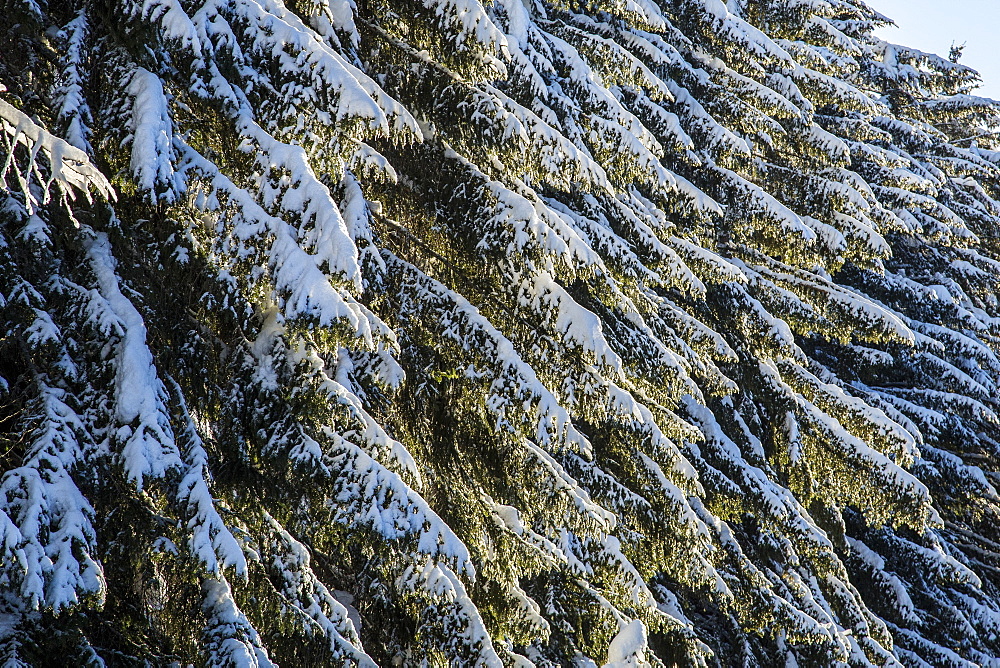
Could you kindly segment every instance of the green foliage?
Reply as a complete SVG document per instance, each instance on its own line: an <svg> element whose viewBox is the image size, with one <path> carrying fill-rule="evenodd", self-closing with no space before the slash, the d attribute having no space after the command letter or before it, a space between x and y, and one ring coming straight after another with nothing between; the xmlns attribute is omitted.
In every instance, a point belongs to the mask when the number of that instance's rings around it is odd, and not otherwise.
<svg viewBox="0 0 1000 668"><path fill-rule="evenodd" d="M47 665L55 655L76 665L598 665L975 666L1000 660L998 341L1000 105L972 94L979 75L956 61L882 42L872 31L888 21L858 0L638 0L634 2L226 0L21 0L0 18L12 46L0 59L0 324L0 653L6 665Z"/></svg>

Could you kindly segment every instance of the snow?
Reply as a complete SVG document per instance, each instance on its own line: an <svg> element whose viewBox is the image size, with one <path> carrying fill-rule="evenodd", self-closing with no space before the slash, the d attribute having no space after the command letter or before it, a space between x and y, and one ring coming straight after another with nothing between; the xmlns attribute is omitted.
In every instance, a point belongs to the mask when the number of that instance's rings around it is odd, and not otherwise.
<svg viewBox="0 0 1000 668"><path fill-rule="evenodd" d="M211 492L208 455L192 418L184 401L181 389L174 382L173 393L179 402L186 421L185 430L180 436L187 441L185 460L188 467L177 488L177 501L186 508L189 516L186 525L190 532L188 547L191 554L202 563L209 574L217 577L222 575L224 569L232 569L237 576L245 580L248 574L247 560L241 545L221 516Z"/></svg>
<svg viewBox="0 0 1000 668"><path fill-rule="evenodd" d="M214 165L187 146L184 156L185 162L207 179L213 191L213 197L205 201L205 208L220 208L219 197L240 210L241 217L234 232L235 239L247 242L265 232L271 234L272 240L266 252L274 275L275 288L283 299L282 308L285 319L292 320L298 317L314 319L319 326L330 326L342 320L368 347L375 348L377 338L391 345L395 340L390 330L344 288L335 287L320 266L333 264L359 287L361 279L357 251L339 211L331 199L329 191L316 177L306 162L301 148L283 145L272 139L250 120L245 118L246 127L279 151L280 155L307 170L299 176L301 203L311 208L313 226L310 231L313 242L325 256L319 257L299 245L299 231L288 222L267 212L251 193L235 184Z"/></svg>
<svg viewBox="0 0 1000 668"><path fill-rule="evenodd" d="M472 41L477 45L489 45L499 49L506 47L506 37L492 21L481 3L477 0L422 0L424 6L431 10L439 17L457 23L460 27L455 41L462 49L466 40Z"/></svg>
<svg viewBox="0 0 1000 668"><path fill-rule="evenodd" d="M58 612L72 608L91 595L102 601L105 591L104 573L97 559L96 533L93 526L94 510L73 479L72 472L83 459L83 449L77 437L83 430L82 420L64 401L70 399L65 392L40 382L35 408L40 414L41 424L27 435L30 441L21 466L6 471L0 479L0 572L26 609L48 609Z"/></svg>
<svg viewBox="0 0 1000 668"><path fill-rule="evenodd" d="M197 53L201 52L201 44L196 27L186 13L179 0L143 0L140 8L137 2L133 4L141 18L157 24L161 29L165 38L172 40L176 40Z"/></svg>
<svg viewBox="0 0 1000 668"><path fill-rule="evenodd" d="M262 188L262 203L265 208L276 208L300 221L295 243L310 251L318 267L326 267L329 273L353 283L356 289L362 288L357 248L354 244L346 224L327 187L318 178L303 147L277 141L248 116L243 116L238 129L252 143L247 145L247 151L255 144L259 149L257 163L263 174L285 171L289 175L277 188L269 183Z"/></svg>
<svg viewBox="0 0 1000 668"><path fill-rule="evenodd" d="M88 124L92 119L92 114L85 97L84 89L87 83L85 76L87 55L85 42L89 31L89 21L85 7L65 27L66 47L59 86L56 91L54 104L58 124L65 128L65 138L68 143L88 154L92 151L89 141L90 130Z"/></svg>
<svg viewBox="0 0 1000 668"><path fill-rule="evenodd" d="M92 164L84 151L54 136L35 123L31 118L0 98L0 127L3 143L0 150L6 150L0 170L0 181L6 185L12 176L25 199L28 214L34 213L35 208L48 202L50 189L53 185L62 198L74 197L77 193L82 194L87 201L91 200L91 189L104 199L114 199L114 194L110 184L103 174ZM15 160L15 154L19 146L23 146L30 158L24 167L20 168ZM27 185L32 177L43 186L43 195L39 198ZM43 176L38 161L39 154L47 160L48 176Z"/></svg>
<svg viewBox="0 0 1000 668"><path fill-rule="evenodd" d="M598 364L604 365L614 372L621 373L623 365L622 359L613 349L603 334L601 321L596 315L575 302L560 284L548 273L540 272L534 276L523 279L519 287L519 305L532 308L549 320L554 331L561 335L567 344L578 347L591 355Z"/></svg>
<svg viewBox="0 0 1000 668"><path fill-rule="evenodd" d="M183 191L184 185L173 169L173 128L167 99L159 77L147 70L140 67L135 70L125 91L133 98L132 118L130 126L131 148L131 169L139 187L153 199L162 199L167 202L174 202Z"/></svg>
<svg viewBox="0 0 1000 668"><path fill-rule="evenodd" d="M278 668L270 660L257 631L234 601L229 583L224 578L204 580L202 584L202 608L207 618L205 629L208 659L214 664L232 666L236 668Z"/></svg>
<svg viewBox="0 0 1000 668"><path fill-rule="evenodd" d="M114 416L118 426L116 437L122 442L121 451L122 465L127 478L141 491L146 478L160 479L183 466L169 422L169 411L165 405L165 388L158 377L152 354L147 345L147 330L141 315L129 299L122 294L115 270L116 265L107 234L95 233L86 246L89 265L97 281L92 300L100 303L114 319L113 325L118 341L115 347Z"/></svg>
<svg viewBox="0 0 1000 668"><path fill-rule="evenodd" d="M796 235L806 242L816 239L816 233L804 223L799 216L758 185L746 180L735 172L717 165L715 169L724 180L731 186L734 196L747 198L751 213L763 219L766 223L777 224L778 228L777 233L785 235L790 234Z"/></svg>
<svg viewBox="0 0 1000 668"><path fill-rule="evenodd" d="M294 616L305 616L311 623L304 624L313 634L317 633L327 637L331 657L349 662L362 668L375 668L376 664L364 651L359 638L360 618L356 626L348 608L318 578L312 569L309 549L297 540L271 516L265 512L264 517L267 527L272 533L270 564L277 575L278 589Z"/></svg>
<svg viewBox="0 0 1000 668"><path fill-rule="evenodd" d="M473 664L487 668L500 668L504 665L495 648L478 610L469 596L465 586L449 567L426 559L422 566L417 564L409 566L399 578L398 583L401 587L414 590L430 596L431 600L440 605L445 604L452 610L451 614L460 619L462 628L458 632L467 647L476 649Z"/></svg>
<svg viewBox="0 0 1000 668"><path fill-rule="evenodd" d="M362 623L360 614L354 606L355 598L351 593L341 590L336 590L332 592L333 597L344 607L350 620L359 635L362 630Z"/></svg>
<svg viewBox="0 0 1000 668"><path fill-rule="evenodd" d="M920 621L915 614L915 606L903 582L895 575L885 570L886 566L884 560L861 541L851 538L846 538L852 549L868 568L878 575L879 579L888 584L895 600L894 608L907 622L911 623Z"/></svg>
<svg viewBox="0 0 1000 668"><path fill-rule="evenodd" d="M608 649L608 660L601 668L639 668L651 665L645 659L645 652L648 642L646 628L640 620L633 620L623 626L612 640Z"/></svg>

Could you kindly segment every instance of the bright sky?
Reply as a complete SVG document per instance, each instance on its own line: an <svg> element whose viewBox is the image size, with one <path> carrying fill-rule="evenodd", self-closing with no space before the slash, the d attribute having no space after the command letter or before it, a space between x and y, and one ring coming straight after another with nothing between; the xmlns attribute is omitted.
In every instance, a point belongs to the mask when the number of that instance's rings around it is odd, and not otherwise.
<svg viewBox="0 0 1000 668"><path fill-rule="evenodd" d="M977 70L983 78L983 86L975 93L1000 100L1000 6L1000 0L865 0L868 5L894 21L899 28L884 28L877 34L887 41L947 57L952 43L967 43L960 62Z"/></svg>

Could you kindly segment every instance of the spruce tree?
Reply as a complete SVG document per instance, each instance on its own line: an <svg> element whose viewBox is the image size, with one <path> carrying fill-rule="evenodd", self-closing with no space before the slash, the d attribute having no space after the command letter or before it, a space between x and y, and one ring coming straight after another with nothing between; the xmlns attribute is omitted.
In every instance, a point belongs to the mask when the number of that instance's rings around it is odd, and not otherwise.
<svg viewBox="0 0 1000 668"><path fill-rule="evenodd" d="M872 32L889 21L857 0L609 0L566 3L546 0L11 0L0 19L9 45L0 61L3 205L0 209L0 642L4 665L599 665L974 666L1000 661L997 357L1000 195L1000 104L973 95L979 75L957 62L884 42Z"/></svg>

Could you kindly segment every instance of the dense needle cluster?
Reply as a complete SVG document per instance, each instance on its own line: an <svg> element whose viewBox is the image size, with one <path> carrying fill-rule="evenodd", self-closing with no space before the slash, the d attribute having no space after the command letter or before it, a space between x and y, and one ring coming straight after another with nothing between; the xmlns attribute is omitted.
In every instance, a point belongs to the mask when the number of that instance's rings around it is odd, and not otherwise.
<svg viewBox="0 0 1000 668"><path fill-rule="evenodd" d="M1000 104L972 95L979 75L957 62L884 42L872 32L889 20L854 0L10 0L0 13L0 665L374 666L1000 666L1000 245Z"/></svg>

